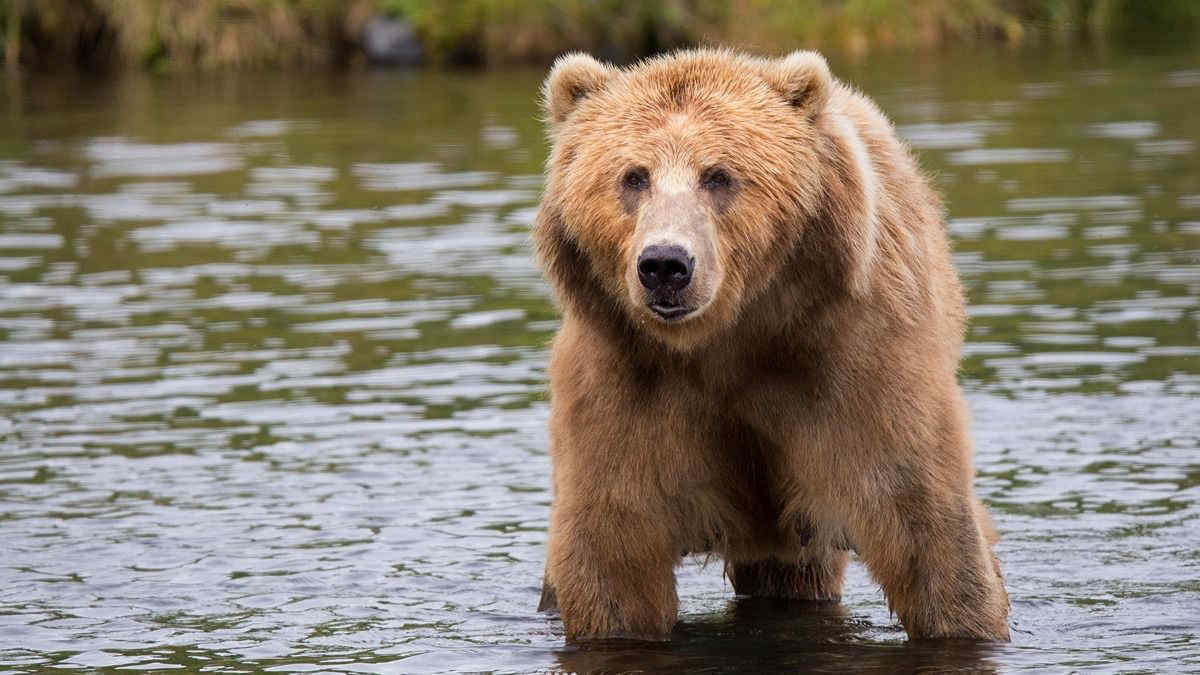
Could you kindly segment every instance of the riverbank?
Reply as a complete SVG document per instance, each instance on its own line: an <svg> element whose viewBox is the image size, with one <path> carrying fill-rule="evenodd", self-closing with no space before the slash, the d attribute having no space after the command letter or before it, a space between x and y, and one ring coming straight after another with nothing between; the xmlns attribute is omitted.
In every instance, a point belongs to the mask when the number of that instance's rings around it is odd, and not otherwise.
<svg viewBox="0 0 1200 675"><path fill-rule="evenodd" d="M803 46L861 54L884 48L933 48L950 43L983 42L1011 44L1057 41L1142 41L1152 43L1194 36L1200 26L1200 4L1191 0L870 0L771 2L760 0L666 0L662 2L621 2L617 0L123 0L9 0L0 7L4 59L8 64L41 70L77 67L85 69L142 68L156 71L299 67L344 67L367 61L371 45L365 35L382 24L407 52L404 62L492 67L546 62L565 51L586 50L617 62L676 47L713 42L766 52L780 52Z"/></svg>

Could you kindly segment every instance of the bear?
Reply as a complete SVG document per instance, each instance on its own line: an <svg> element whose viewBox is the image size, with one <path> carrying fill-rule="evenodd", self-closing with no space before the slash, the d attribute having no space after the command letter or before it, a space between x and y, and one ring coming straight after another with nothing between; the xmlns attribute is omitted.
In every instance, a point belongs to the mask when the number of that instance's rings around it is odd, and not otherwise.
<svg viewBox="0 0 1200 675"><path fill-rule="evenodd" d="M656 56L620 69L578 52L558 58L544 82L542 96L550 147L544 189L531 234L534 251L562 314L549 356L549 443L552 495L541 609L559 609L567 642L617 638L667 640L678 618L674 567L688 551L718 556L736 595L821 602L838 602L851 550L865 564L910 638L1008 639L1008 596L993 547L998 535L976 494L968 414L957 376L965 319L963 292L951 260L941 201L886 117L868 98L833 77L823 56L806 50L770 59L725 49L704 48Z"/></svg>

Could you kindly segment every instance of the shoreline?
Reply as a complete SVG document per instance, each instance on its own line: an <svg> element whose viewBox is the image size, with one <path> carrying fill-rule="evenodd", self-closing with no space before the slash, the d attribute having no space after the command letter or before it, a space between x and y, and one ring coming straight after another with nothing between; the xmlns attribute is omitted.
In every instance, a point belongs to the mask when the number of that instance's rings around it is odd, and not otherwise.
<svg viewBox="0 0 1200 675"><path fill-rule="evenodd" d="M863 57L872 52L933 51L956 45L998 45L1008 49L1030 44L1183 43L1200 31L1200 4L1187 0L1163 0L1150 4L1127 0L980 0L968 3L946 0L854 2L831 3L813 0L785 4L744 0L622 4L602 1L422 0L219 0L122 2L118 0L11 0L0 9L0 50L8 69L101 71L134 69L158 73L274 69L336 69L376 63L416 67L463 67L489 69L517 66L544 66L563 53L582 50L618 64L675 48L717 44L758 53L782 53L800 48L813 48Z"/></svg>

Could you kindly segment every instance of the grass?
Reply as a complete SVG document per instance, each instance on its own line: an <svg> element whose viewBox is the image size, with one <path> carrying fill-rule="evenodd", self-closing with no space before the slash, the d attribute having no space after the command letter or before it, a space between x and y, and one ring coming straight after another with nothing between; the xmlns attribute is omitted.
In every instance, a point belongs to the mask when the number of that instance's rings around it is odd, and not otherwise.
<svg viewBox="0 0 1200 675"><path fill-rule="evenodd" d="M880 48L929 48L952 42L993 42L1137 40L1150 43L1193 38L1200 27L1200 3L1195 0L797 0L785 3L768 0L107 0L0 0L1 39L6 63L35 67L136 67L154 70L179 70L347 65L362 59L357 39L366 21L375 14L399 15L413 23L434 65L502 65L546 62L566 50L586 50L617 62L676 47L704 43L728 44L771 53L807 46L861 53Z"/></svg>
<svg viewBox="0 0 1200 675"><path fill-rule="evenodd" d="M15 58L32 67L49 68L73 65L86 68L132 66L153 69L200 69L276 67L311 65L336 65L349 59L359 29L376 9L373 0L121 0L0 0L0 15L7 26L5 52L10 62Z"/></svg>

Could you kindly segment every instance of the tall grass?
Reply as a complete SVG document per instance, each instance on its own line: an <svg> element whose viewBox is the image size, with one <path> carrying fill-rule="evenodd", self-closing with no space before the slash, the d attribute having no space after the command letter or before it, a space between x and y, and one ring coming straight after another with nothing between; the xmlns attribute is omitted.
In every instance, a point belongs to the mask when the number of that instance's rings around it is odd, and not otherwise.
<svg viewBox="0 0 1200 675"><path fill-rule="evenodd" d="M361 59L358 41L364 23L376 13L403 17L413 24L434 64L476 64L489 66L547 61L563 51L583 49L619 62L685 44L718 43L777 52L801 46L834 48L859 52L888 47L929 47L951 42L994 41L1137 40L1154 41L1196 35L1200 27L1200 0L791 0L373 0L0 0L5 60L33 66L134 66L155 69L203 69L338 65Z"/></svg>
<svg viewBox="0 0 1200 675"><path fill-rule="evenodd" d="M376 9L373 0L125 0L0 0L8 35L18 35L19 43L6 42L5 53L33 66L130 66L196 69L335 64L346 59L353 50L359 27Z"/></svg>
<svg viewBox="0 0 1200 675"><path fill-rule="evenodd" d="M704 37L717 41L752 46L771 51L785 50L796 44L832 47L859 53L882 47L937 46L948 42L985 39L1016 43L1023 38L1020 16L1001 0L848 0L832 3L819 0L802 0L780 3L763 0L732 0L729 12L731 19Z"/></svg>

